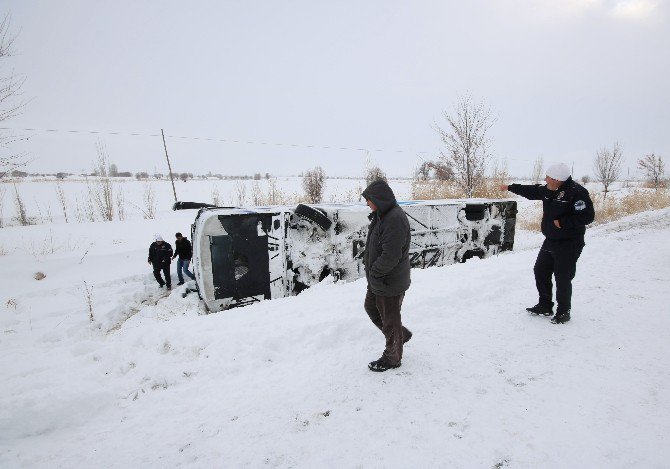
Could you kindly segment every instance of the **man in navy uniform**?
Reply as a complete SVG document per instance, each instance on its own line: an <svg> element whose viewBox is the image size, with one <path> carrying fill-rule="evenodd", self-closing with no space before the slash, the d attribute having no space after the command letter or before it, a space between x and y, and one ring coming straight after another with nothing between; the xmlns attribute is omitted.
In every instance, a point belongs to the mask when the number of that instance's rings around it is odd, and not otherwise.
<svg viewBox="0 0 670 469"><path fill-rule="evenodd" d="M541 226L545 239L539 252L534 268L535 281L539 296L538 304L527 309L531 314L553 316L552 286L552 273L556 282L556 295L557 309L551 323L560 324L570 320L572 288L572 281L576 272L576 264L584 246L585 227L594 220L594 208L588 192L584 187L574 181L571 177L569 168L563 162L551 166L547 169L545 181L547 185L524 185L518 184L504 185L500 188L509 191L531 200L543 200L543 214Z"/></svg>

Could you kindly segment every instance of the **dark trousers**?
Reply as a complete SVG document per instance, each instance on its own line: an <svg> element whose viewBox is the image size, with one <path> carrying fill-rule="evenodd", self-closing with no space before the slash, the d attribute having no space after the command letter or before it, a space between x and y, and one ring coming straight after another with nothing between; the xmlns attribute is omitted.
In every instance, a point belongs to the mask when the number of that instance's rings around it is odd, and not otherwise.
<svg viewBox="0 0 670 469"><path fill-rule="evenodd" d="M153 264L153 272L156 280L162 287L165 283L169 287L171 287L170 267L170 263L163 264ZM162 270L165 280L164 282L161 276L161 272Z"/></svg>
<svg viewBox="0 0 670 469"><path fill-rule="evenodd" d="M566 313L571 310L572 281L576 273L576 264L584 246L583 240L578 240L555 241L545 240L538 254L534 269L536 285L539 295L539 303L553 308L552 293L552 274L556 282L557 314Z"/></svg>
<svg viewBox="0 0 670 469"><path fill-rule="evenodd" d="M366 312L372 321L382 332L386 340L386 345L382 356L389 364L394 365L400 363L402 357L404 337L408 336L411 333L402 325L400 313L404 294L389 297L376 295L368 289L365 299L364 306Z"/></svg>

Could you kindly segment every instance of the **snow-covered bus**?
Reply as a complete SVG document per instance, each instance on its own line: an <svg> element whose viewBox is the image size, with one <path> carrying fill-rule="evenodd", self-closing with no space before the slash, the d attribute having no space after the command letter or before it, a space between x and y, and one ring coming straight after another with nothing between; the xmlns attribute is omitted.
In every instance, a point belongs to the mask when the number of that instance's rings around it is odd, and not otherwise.
<svg viewBox="0 0 670 469"><path fill-rule="evenodd" d="M364 276L363 256L367 233L369 209L366 204L326 204L243 208L206 206L186 202L174 204L176 208L192 208L202 206L192 226L193 258L192 264L198 293L210 312L267 300L295 295L332 275L336 281L351 281ZM463 262L472 257L484 258L513 248L516 216L516 202L511 200L467 199L398 202L409 217L412 237L410 260L413 269Z"/></svg>

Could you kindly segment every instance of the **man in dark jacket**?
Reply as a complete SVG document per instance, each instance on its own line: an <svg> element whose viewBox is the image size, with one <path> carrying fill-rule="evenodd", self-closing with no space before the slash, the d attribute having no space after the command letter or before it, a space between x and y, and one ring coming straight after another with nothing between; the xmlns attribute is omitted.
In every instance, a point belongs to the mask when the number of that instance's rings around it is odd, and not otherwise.
<svg viewBox="0 0 670 469"><path fill-rule="evenodd" d="M167 290L171 289L170 265L173 252L171 245L163 240L160 234L155 234L155 241L150 246L149 250L148 261L153 267L153 272L155 277L161 288L165 285L167 285ZM161 277L161 270L165 278L165 281Z"/></svg>
<svg viewBox="0 0 670 469"><path fill-rule="evenodd" d="M536 285L539 295L538 305L526 309L532 313L547 316L553 315L552 287L552 273L556 281L556 291L557 309L551 323L560 324L570 320L572 281L576 272L576 264L584 246L585 226L594 221L594 208L588 192L585 188L571 179L569 167L561 163L548 167L546 174L546 185L526 185L514 184L500 187L531 200L543 200L543 213L541 228L545 238L534 267Z"/></svg>
<svg viewBox="0 0 670 469"><path fill-rule="evenodd" d="M369 216L370 222L364 255L365 272L368 284L364 307L371 320L385 334L386 346L381 358L369 364L369 370L381 372L400 366L403 350L403 344L411 338L412 333L402 325L400 311L405 292L410 287L410 270L409 251L411 235L407 216L397 203L392 190L384 180L377 180L369 185L362 194L372 212Z"/></svg>
<svg viewBox="0 0 670 469"><path fill-rule="evenodd" d="M178 285L183 285L184 283L183 273L185 273L192 279L196 279L192 272L188 269L192 256L192 247L190 241L179 232L175 234L176 239L175 246L175 251L172 259L179 256L177 263L177 271L179 280Z"/></svg>

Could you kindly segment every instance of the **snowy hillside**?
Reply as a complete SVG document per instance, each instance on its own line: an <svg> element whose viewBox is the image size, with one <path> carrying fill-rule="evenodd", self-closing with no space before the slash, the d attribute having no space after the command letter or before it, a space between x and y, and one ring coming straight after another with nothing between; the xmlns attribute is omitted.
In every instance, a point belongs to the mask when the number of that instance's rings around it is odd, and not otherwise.
<svg viewBox="0 0 670 469"><path fill-rule="evenodd" d="M4 378L0 393L0 467L465 467L667 467L670 463L670 357L668 293L670 286L670 208L641 214L589 230L574 285L572 322L553 326L547 318L530 316L523 310L536 302L532 268L542 236L520 230L514 252L446 267L412 271L412 284L403 305L403 323L415 333L405 350L402 367L382 374L368 372L367 363L380 356L384 339L362 310L365 281L337 285L328 280L296 296L205 316L195 294L182 298L183 286L162 299L145 257L151 234L161 232L170 242L175 231L187 232L195 212L171 213L158 220L9 227L0 230L0 286L0 366ZM91 289L92 322L85 288ZM47 274L42 281L32 279L37 270Z"/></svg>

